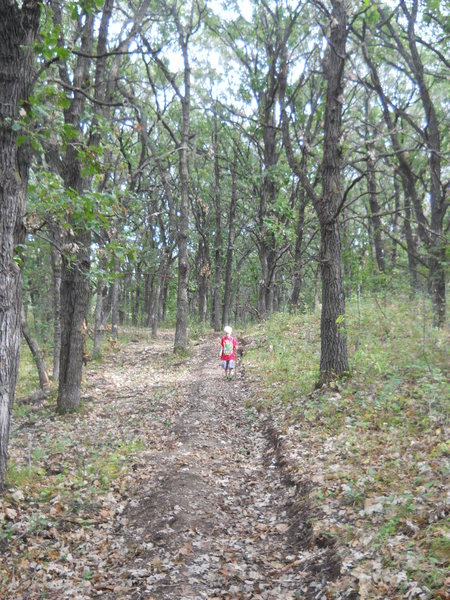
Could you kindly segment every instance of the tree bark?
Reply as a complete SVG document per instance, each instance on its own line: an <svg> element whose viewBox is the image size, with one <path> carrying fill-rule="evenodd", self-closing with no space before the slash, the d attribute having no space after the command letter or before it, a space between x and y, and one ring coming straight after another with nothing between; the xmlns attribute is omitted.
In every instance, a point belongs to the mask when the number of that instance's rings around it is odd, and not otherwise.
<svg viewBox="0 0 450 600"><path fill-rule="evenodd" d="M216 113L214 116L214 139L213 143L214 153L214 180L215 184L214 195L215 219L214 246L214 277L213 300L213 315L212 324L215 331L219 331L221 327L221 308L222 304L221 299L222 256L222 237L220 179L219 159L218 148L218 119Z"/></svg>
<svg viewBox="0 0 450 600"><path fill-rule="evenodd" d="M103 292L105 288L105 284L103 280L99 279L97 286L97 290L95 311L94 320L94 338L93 343L92 358L95 359L100 355L101 349L101 345L104 335L104 329L102 321L103 311Z"/></svg>
<svg viewBox="0 0 450 600"><path fill-rule="evenodd" d="M206 323L207 316L208 292L208 284L210 276L210 262L208 242L206 235L202 235L199 243L198 260L199 258L198 271L198 318L200 323Z"/></svg>
<svg viewBox="0 0 450 600"><path fill-rule="evenodd" d="M369 218L372 226L373 238L373 242L375 253L376 262L379 272L385 273L385 257L384 244L382 236L382 224L380 216L380 208L378 200L376 177L375 144L370 138L369 123L369 98L366 98L365 113L366 131L365 129L366 145L366 176L369 204Z"/></svg>
<svg viewBox="0 0 450 600"><path fill-rule="evenodd" d="M229 212L228 235L225 272L225 281L222 318L222 326L229 325L231 306L231 294L232 274L233 256L235 232L235 225L234 225L237 203L237 160L234 160L232 175L232 185L230 207Z"/></svg>
<svg viewBox="0 0 450 600"><path fill-rule="evenodd" d="M302 188L300 192L296 230L296 241L294 257L293 287L289 303L291 310L298 308L303 281L302 272L302 249L304 225L304 217L306 205L304 188Z"/></svg>
<svg viewBox="0 0 450 600"><path fill-rule="evenodd" d="M181 190L181 201L179 211L179 216L177 236L178 254L178 274L177 309L174 351L178 352L186 350L187 344L188 312L189 308L188 295L189 274L190 270L188 248L189 222L189 175L188 160L189 152L190 118L191 70L188 52L188 43L183 34L181 25L177 17L178 30L184 65L184 92L181 97L182 113L182 126L181 145L179 151L179 166Z"/></svg>
<svg viewBox="0 0 450 600"><path fill-rule="evenodd" d="M164 246L161 253L159 269L158 270L154 292L154 298L152 308L152 315L151 319L152 331L152 337L157 338L159 320L161 311L161 297L163 288L163 284L168 275L168 270L170 263L170 249L166 246Z"/></svg>
<svg viewBox="0 0 450 600"><path fill-rule="evenodd" d="M406 241L408 258L408 262L411 286L411 296L415 295L418 289L418 282L417 261L416 256L417 250L411 223L412 223L411 211L410 196L406 193L404 196L404 217L403 228Z"/></svg>
<svg viewBox="0 0 450 600"><path fill-rule="evenodd" d="M340 144L343 95L343 76L346 53L347 23L347 15L345 3L340 0L332 0L331 32L325 59L327 84L324 127L324 146L322 166L322 198L316 198L314 205L319 219L321 231L321 240L320 259L322 282L321 349L319 385L325 383L349 371L347 343L345 329L345 298L342 271L342 252L338 219L342 203L340 164L341 149Z"/></svg>
<svg viewBox="0 0 450 600"><path fill-rule="evenodd" d="M111 317L111 334L114 338L118 337L119 311L119 286L118 263L117 259L114 259L114 279L112 285L112 294Z"/></svg>
<svg viewBox="0 0 450 600"><path fill-rule="evenodd" d="M55 248L54 244L50 244L50 248L52 271L52 284L53 306L53 342L53 357L52 380L57 382L59 379L60 358L61 346L61 260L60 252ZM52 237L54 242L60 242L61 236L56 236L56 232L60 229L56 227L51 228Z"/></svg>
<svg viewBox="0 0 450 600"><path fill-rule="evenodd" d="M1 58L0 79L0 489L3 488L7 464L7 451L9 436L11 412L15 394L20 354L21 329L22 287L21 251L25 238L24 218L25 214L29 164L28 145L24 144L19 148L17 142L17 121L21 102L27 99L31 91L34 71L32 45L39 26L40 3L33 0L24 0L19 6L16 2L0 0L0 54Z"/></svg>
<svg viewBox="0 0 450 600"><path fill-rule="evenodd" d="M87 319L90 293L87 276L90 268L89 245L87 238L91 236L86 235L81 238L78 257L69 260L64 255L62 263L61 303L64 308L61 317L61 341L60 372L57 403L58 411L61 415L75 410L80 406L82 371L82 365L84 357L84 325Z"/></svg>
<svg viewBox="0 0 450 600"><path fill-rule="evenodd" d="M377 267L379 272L384 273L385 271L385 259L384 244L382 234L382 223L379 215L380 211L377 195L377 188L375 174L375 165L374 161L370 156L370 152L374 151L372 145L368 144L367 170L366 175L369 203L369 217L372 228L373 242Z"/></svg>
<svg viewBox="0 0 450 600"><path fill-rule="evenodd" d="M70 222L71 232L67 237L63 248L61 290L61 340L60 373L57 402L58 411L62 414L76 410L80 406L82 367L84 356L84 343L83 330L87 317L90 294L88 275L90 268L90 255L91 233L75 222ZM82 169L79 153L79 145L83 136L81 122L86 99L84 95L77 91L73 95L70 105L65 111L65 120L77 133L77 137L68 142L62 166L64 187L69 193L79 195L83 193L85 183L82 174ZM80 31L82 53L78 56L74 76L74 86L82 90L89 82L90 57L93 47L94 18L93 14L87 14ZM61 64L62 77L67 77L65 65ZM61 20L61 15L56 11L55 20Z"/></svg>
<svg viewBox="0 0 450 600"><path fill-rule="evenodd" d="M391 230L393 234L392 246L390 260L391 264L391 268L394 269L396 265L397 257L397 244L396 239L398 228L398 220L400 208L400 191L398 179L394 174L394 189L395 207L394 212L391 223Z"/></svg>

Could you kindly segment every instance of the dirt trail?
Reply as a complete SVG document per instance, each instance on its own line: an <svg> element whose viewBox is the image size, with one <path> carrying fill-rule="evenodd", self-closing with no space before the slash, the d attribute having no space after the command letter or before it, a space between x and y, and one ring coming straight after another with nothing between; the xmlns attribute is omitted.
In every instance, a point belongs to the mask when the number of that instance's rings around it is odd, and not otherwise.
<svg viewBox="0 0 450 600"><path fill-rule="evenodd" d="M85 375L85 390L82 411L65 417L56 416L53 405L30 405L14 423L11 445L13 463L40 469L36 487L9 490L0 500L0 515L8 535L0 536L0 597L9 600L87 600L101 597L110 600L248 600L322 599L324 583L337 577L340 568L328 540L313 539L307 481L291 480L291 468L283 438L272 424L247 406L252 390L240 361L234 381L225 380L220 369L217 336L209 336L193 346L193 354L187 361L173 355L173 333L165 332L150 342L137 330L127 342L107 350L101 364L90 363Z"/></svg>
<svg viewBox="0 0 450 600"><path fill-rule="evenodd" d="M337 568L327 548L313 554L304 550L312 544L301 490L289 484L278 464L280 458L276 450L276 435L263 425L255 414L244 406L248 391L244 375L239 369L233 381L224 380L218 366L216 338L211 337L198 345L186 371L181 372L167 388L177 392L167 404L163 392L154 409L166 429L156 433L154 448L141 454L141 463L135 467L139 489L131 491L116 533L116 542L121 549L120 561L114 553L113 564L109 564L109 592L104 587L102 597L189 600L208 598L271 599L312 598L323 585L323 578L332 577ZM111 583L111 576L122 585ZM154 429L148 436L155 436Z"/></svg>

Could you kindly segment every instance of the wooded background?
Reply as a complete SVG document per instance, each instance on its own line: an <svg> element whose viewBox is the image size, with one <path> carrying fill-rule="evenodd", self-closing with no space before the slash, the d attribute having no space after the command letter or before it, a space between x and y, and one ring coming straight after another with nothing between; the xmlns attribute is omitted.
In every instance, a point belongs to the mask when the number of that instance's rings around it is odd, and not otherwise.
<svg viewBox="0 0 450 600"><path fill-rule="evenodd" d="M52 379L58 383L57 408L62 414L79 407L85 335L93 336L93 357L99 355L106 329L116 336L120 324L151 328L155 337L162 322L175 327L175 351L187 350L189 326L221 326L265 318L277 310L302 311L322 303L320 380L322 384L349 371L345 324L345 297L376 291L391 295L424 293L430 298L436 327L445 325L446 249L448 190L448 6L438 0L378 2L264 0L243 2L94 0L63 2L25 0L21 5L0 0L0 210L0 482L5 472L10 415L16 382L22 328L38 359L43 357L38 346L52 348ZM48 384L45 365L41 364L41 385Z"/></svg>

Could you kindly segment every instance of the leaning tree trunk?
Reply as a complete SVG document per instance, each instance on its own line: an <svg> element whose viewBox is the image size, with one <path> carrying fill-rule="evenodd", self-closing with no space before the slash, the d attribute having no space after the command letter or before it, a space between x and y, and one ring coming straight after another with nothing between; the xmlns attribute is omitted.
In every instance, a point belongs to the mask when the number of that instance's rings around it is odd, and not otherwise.
<svg viewBox="0 0 450 600"><path fill-rule="evenodd" d="M342 208L342 196L340 176L340 144L342 113L343 81L346 48L347 28L346 4L340 0L332 0L331 31L325 64L327 84L324 129L324 146L322 168L322 197L314 202L321 229L321 240L320 259L322 283L321 348L319 385L325 383L349 371L347 344L345 329L345 298L342 271L342 252L339 225L339 213Z"/></svg>
<svg viewBox="0 0 450 600"><path fill-rule="evenodd" d="M20 9L18 3L8 0L0 0L0 222L0 489L2 489L7 465L7 449L9 437L11 412L14 398L19 365L21 332L22 276L20 251L25 239L25 230L23 222L25 211L29 160L26 144L19 149L17 143L17 122L21 102L27 98L31 90L33 75L33 55L31 47L39 25L40 3L33 0L23 0Z"/></svg>
<svg viewBox="0 0 450 600"><path fill-rule="evenodd" d="M22 306L21 315L21 321L22 333L28 345L31 352L37 368L39 380L39 385L41 390L44 390L50 386L50 380L43 355L38 343L31 333L26 318L24 310Z"/></svg>

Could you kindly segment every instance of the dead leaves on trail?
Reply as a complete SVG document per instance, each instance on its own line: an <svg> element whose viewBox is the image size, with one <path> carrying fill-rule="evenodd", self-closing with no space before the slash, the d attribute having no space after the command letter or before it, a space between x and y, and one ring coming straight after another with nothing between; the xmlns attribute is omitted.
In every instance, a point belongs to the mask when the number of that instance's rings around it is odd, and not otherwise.
<svg viewBox="0 0 450 600"><path fill-rule="evenodd" d="M419 460L414 474L407 453L421 454L420 445L404 447L401 439L377 456L356 453L347 436L320 435L320 426L313 433L310 424L286 423L280 414L272 422L246 404L256 388L240 368L234 381L223 381L212 338L195 346L191 358L177 358L172 353L173 335L165 331L158 340L150 342L135 333L129 342L117 345L99 366L91 364L86 374L83 407L79 413L63 418L56 415L48 399L41 404L17 405L12 426L8 488L0 500L0 598L13 599L86 599L93 598L145 600L268 600L378 598L432 598L420 583L412 584L411 573L420 566L421 557L404 551L408 543L426 528L428 549L439 562L445 558L442 493L437 460ZM398 479L414 477L420 493L414 500L404 491L387 495L384 478L390 477L394 460ZM431 437L438 457L443 450L441 437ZM374 430L372 441L382 432Z"/></svg>
<svg viewBox="0 0 450 600"><path fill-rule="evenodd" d="M283 484L255 413L244 408L244 386L240 380L223 381L217 359L209 347L215 342L206 341L195 347L195 357L181 361L172 357L172 336L166 335L151 344L135 339L125 345L115 347L100 366L92 365L87 373L82 411L65 418L56 415L50 402L18 407L13 420L8 488L0 500L1 598L151 598L168 600L186 598L292 599L319 590L323 583L305 575L325 557L311 547L301 556L292 542L286 543L292 523L286 508L295 493Z"/></svg>

